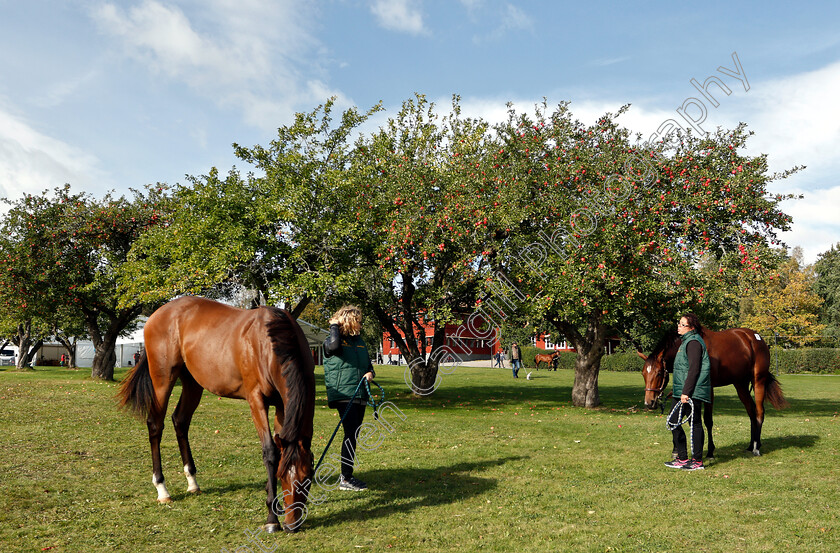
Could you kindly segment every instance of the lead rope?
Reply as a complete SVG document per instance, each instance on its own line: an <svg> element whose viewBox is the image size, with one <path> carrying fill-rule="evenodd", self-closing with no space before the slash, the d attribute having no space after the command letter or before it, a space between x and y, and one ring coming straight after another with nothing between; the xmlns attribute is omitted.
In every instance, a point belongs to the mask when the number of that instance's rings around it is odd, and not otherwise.
<svg viewBox="0 0 840 553"><path fill-rule="evenodd" d="M693 400L685 403L679 402L675 404L666 420L666 426L670 432L679 427L689 421L689 431L687 432L688 436L690 449L687 453L689 459L693 457L693 427L694 409ZM686 405L690 406L689 407L687 416L683 417L683 407ZM676 422L671 422L674 418L675 411L677 413Z"/></svg>
<svg viewBox="0 0 840 553"><path fill-rule="evenodd" d="M371 393L370 386L366 378L363 377L357 386L340 420L326 446L312 474L316 474L318 469L321 465L325 456L331 445L338 430L349 412L350 408L364 382L368 396L368 403L374 408L374 418L378 420L378 410L384 402L385 398L385 394L384 390L379 384L374 381L373 382L380 390L380 400L377 402Z"/></svg>

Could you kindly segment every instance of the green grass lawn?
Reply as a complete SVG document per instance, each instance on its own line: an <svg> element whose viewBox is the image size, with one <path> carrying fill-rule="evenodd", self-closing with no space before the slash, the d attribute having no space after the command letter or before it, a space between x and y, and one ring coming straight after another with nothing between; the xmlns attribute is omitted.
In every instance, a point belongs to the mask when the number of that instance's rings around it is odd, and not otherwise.
<svg viewBox="0 0 840 553"><path fill-rule="evenodd" d="M393 432L382 431L382 444L370 451L359 450L356 475L371 486L367 493L327 491L320 503L310 503L303 531L293 535L257 535L266 551L629 551L731 551L836 552L840 546L840 456L840 377L796 375L780 377L791 408L780 412L768 407L761 458L745 453L750 423L732 388L716 391L716 463L699 472L669 470L661 464L670 458L670 435L659 412L640 410L644 384L639 373L600 373L602 408L593 411L570 407L571 371L537 372L535 380L512 380L509 370L461 368L446 377L433 397L411 398L399 367L379 367L377 379L406 419L390 416ZM145 424L117 409L113 398L119 385L90 380L89 372L52 368L26 372L0 371L0 479L0 551L259 551L244 532L256 532L265 520L264 468L247 404L206 394L193 420L191 439L203 494L188 497L176 440L168 418L162 446L164 471L174 504L157 505ZM318 387L313 452L318 459L339 417L326 406L322 368L316 368Z"/></svg>

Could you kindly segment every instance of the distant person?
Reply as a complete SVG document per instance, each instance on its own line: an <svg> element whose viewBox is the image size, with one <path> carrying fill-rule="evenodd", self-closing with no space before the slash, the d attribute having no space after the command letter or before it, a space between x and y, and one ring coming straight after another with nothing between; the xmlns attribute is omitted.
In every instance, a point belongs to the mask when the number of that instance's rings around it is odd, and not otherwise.
<svg viewBox="0 0 840 553"><path fill-rule="evenodd" d="M348 305L339 309L331 318L329 336L324 343L325 358L324 365L324 375L329 407L337 410L339 417L343 416L344 438L341 451L341 475L339 481L339 490L362 491L367 489L367 484L353 476L357 433L362 425L368 398L365 386L360 387L357 396L353 397L362 378L369 382L374 378L375 374L367 348L361 334L362 313L358 307Z"/></svg>
<svg viewBox="0 0 840 553"><path fill-rule="evenodd" d="M511 358L513 377L518 379L518 373L521 366L521 350L517 343L513 342L511 346Z"/></svg>

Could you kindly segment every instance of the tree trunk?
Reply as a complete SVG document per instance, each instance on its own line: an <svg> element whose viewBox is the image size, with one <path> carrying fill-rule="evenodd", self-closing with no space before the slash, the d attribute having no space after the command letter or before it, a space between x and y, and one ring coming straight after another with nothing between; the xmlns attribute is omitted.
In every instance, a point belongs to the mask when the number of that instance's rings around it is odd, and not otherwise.
<svg viewBox="0 0 840 553"><path fill-rule="evenodd" d="M32 368L29 365L37 352L43 344L43 339L39 339L33 345L33 338L31 330L31 320L18 325L16 340L16 344L18 347L18 355L16 363L16 369L21 370Z"/></svg>
<svg viewBox="0 0 840 553"><path fill-rule="evenodd" d="M598 379L600 367L600 360L601 356L599 351L596 359L593 359L595 352L590 351L589 353L583 354L579 350L575 364L575 376L572 391L572 401L573 405L578 407L593 408L599 406L601 403L598 385Z"/></svg>
<svg viewBox="0 0 840 553"><path fill-rule="evenodd" d="M20 335L18 343L18 355L16 361L16 366L17 370L22 370L30 368L28 364L31 359L27 354L29 350L31 342L31 338L27 335Z"/></svg>
<svg viewBox="0 0 840 553"><path fill-rule="evenodd" d="M119 311L109 312L107 329L103 335L98 325L98 319L99 313L89 310L85 312L89 334L94 345L95 351L91 372L91 377L106 380L113 380L116 361L115 345L120 332L140 313L140 307L135 307Z"/></svg>
<svg viewBox="0 0 840 553"><path fill-rule="evenodd" d="M406 369L406 382L415 396L424 396L429 395L435 391L440 384L440 378L438 372L439 361L435 356L430 355L428 361L424 360L421 356L417 356L409 360Z"/></svg>
<svg viewBox="0 0 840 553"><path fill-rule="evenodd" d="M96 347L92 365L92 370L91 374L92 378L97 378L105 380L113 380L116 361L115 344L115 340L104 340Z"/></svg>
<svg viewBox="0 0 840 553"><path fill-rule="evenodd" d="M56 339L66 351L67 367L70 369L77 369L76 364L76 353L77 339L75 336L72 341L58 332L54 330L54 332Z"/></svg>
<svg viewBox="0 0 840 553"><path fill-rule="evenodd" d="M575 365L575 377L572 392L572 404L577 407L594 408L601 404L598 386L598 379L600 368L600 360L604 353L604 348L606 329L601 322L600 313L596 311L591 314L585 332L580 333L572 325L564 323L555 323L555 325L562 334L571 338L577 353Z"/></svg>
<svg viewBox="0 0 840 553"><path fill-rule="evenodd" d="M76 358L77 346L75 339L73 345L69 350L68 363L68 367L71 369L78 369L76 362L77 356Z"/></svg>

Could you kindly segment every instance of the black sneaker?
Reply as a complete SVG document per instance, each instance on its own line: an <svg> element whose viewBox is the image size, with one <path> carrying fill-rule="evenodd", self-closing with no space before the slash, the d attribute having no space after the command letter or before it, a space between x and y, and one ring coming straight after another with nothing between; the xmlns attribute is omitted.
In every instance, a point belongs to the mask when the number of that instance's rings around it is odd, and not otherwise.
<svg viewBox="0 0 840 553"><path fill-rule="evenodd" d="M359 480L352 476L346 478L342 475L339 481L339 489L347 491L363 491L367 489L367 484Z"/></svg>
<svg viewBox="0 0 840 553"><path fill-rule="evenodd" d="M691 459L681 467L683 471L684 470L692 471L699 470L704 470L704 466L701 460Z"/></svg>

